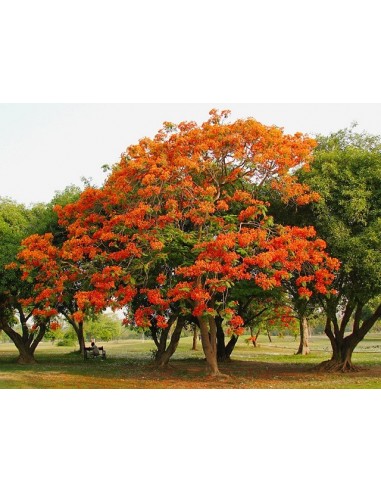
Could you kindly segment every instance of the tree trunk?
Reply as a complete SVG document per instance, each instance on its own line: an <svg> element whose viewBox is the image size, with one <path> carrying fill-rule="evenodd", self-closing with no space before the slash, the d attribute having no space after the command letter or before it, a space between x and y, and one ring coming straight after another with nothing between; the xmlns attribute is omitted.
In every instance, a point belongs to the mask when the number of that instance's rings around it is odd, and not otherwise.
<svg viewBox="0 0 381 492"><path fill-rule="evenodd" d="M254 328L252 327L250 327L250 332L253 346L256 347L257 347L257 342L261 329L261 328L258 329L256 334L254 336Z"/></svg>
<svg viewBox="0 0 381 492"><path fill-rule="evenodd" d="M336 372L346 372L355 371L359 370L353 365L352 360L352 355L356 347L360 340L357 341L355 337L351 334L339 342L339 341L335 339L334 344L331 339L332 351L332 356L330 360L324 361L316 367L319 371Z"/></svg>
<svg viewBox="0 0 381 492"><path fill-rule="evenodd" d="M40 326L39 324L39 329L38 333L35 338L31 341L30 348L32 354L34 355L34 353L38 345L43 338L46 332L47 327L46 326L45 324L41 324Z"/></svg>
<svg viewBox="0 0 381 492"><path fill-rule="evenodd" d="M309 342L309 330L307 318L305 316L301 316L299 319L300 338L300 342L298 350L296 353L298 355L306 355L310 353Z"/></svg>
<svg viewBox="0 0 381 492"><path fill-rule="evenodd" d="M34 364L37 362L36 361L32 352L27 347L23 346L19 347L18 345L19 355L17 362L20 364Z"/></svg>
<svg viewBox="0 0 381 492"><path fill-rule="evenodd" d="M198 337L197 330L197 325L194 324L193 329L193 334L192 349L190 350L197 351L197 335Z"/></svg>
<svg viewBox="0 0 381 492"><path fill-rule="evenodd" d="M216 332L217 354L217 361L219 362L223 362L230 358L229 357L226 352L225 341L225 335L222 326L222 321L221 317L216 317L215 320L216 328Z"/></svg>
<svg viewBox="0 0 381 492"><path fill-rule="evenodd" d="M331 359L323 362L316 367L320 371L336 372L338 371L345 372L359 370L352 364L352 355L356 347L373 325L376 318L371 317L363 322L363 326L345 337L344 336L344 330L340 331L336 330L332 331L331 320L327 315L327 318L325 332L331 343L332 353Z"/></svg>
<svg viewBox="0 0 381 492"><path fill-rule="evenodd" d="M217 351L217 361L222 362L231 361L230 357L232 352L233 351L238 339L238 336L234 334L230 337L229 341L225 346L225 334L222 327L222 318L218 316L215 319L216 329Z"/></svg>
<svg viewBox="0 0 381 492"><path fill-rule="evenodd" d="M159 350L160 344L160 342L158 338L158 333L160 333L160 338L159 336L160 340L163 333L163 330L158 331L160 330L157 328L157 324L155 319L153 318L151 318L150 323L150 328L151 336L158 350Z"/></svg>
<svg viewBox="0 0 381 492"><path fill-rule="evenodd" d="M155 359L158 360L164 353L167 347L167 342L169 334L169 328L165 329L162 329L160 335L157 346L157 350Z"/></svg>
<svg viewBox="0 0 381 492"><path fill-rule="evenodd" d="M181 317L178 317L175 329L173 331L170 342L167 349L159 356L161 357L156 358L156 362L159 367L163 368L168 366L168 363L172 355L173 355L177 348L182 330L185 324L185 319Z"/></svg>
<svg viewBox="0 0 381 492"><path fill-rule="evenodd" d="M371 315L364 319L363 314L364 302L356 301L352 297L348 302L340 323L337 317L338 308L337 303L333 305L327 305L325 308L327 317L326 320L325 333L329 339L332 347L332 356L330 360L323 362L317 366L317 369L323 371L340 371L344 372L357 370L352 361L352 355L356 347L364 338L381 316L381 304L378 305ZM353 320L352 334L345 336L345 331L351 316Z"/></svg>
<svg viewBox="0 0 381 492"><path fill-rule="evenodd" d="M230 357L233 350L238 340L238 335L232 334L228 343L226 346L225 350L226 358L227 360L231 360Z"/></svg>
<svg viewBox="0 0 381 492"><path fill-rule="evenodd" d="M78 324L75 322L67 318L70 324L71 324L74 329L77 336L78 341L79 345L79 353L83 356L84 356L85 350L85 341L84 336L83 321L78 322Z"/></svg>
<svg viewBox="0 0 381 492"><path fill-rule="evenodd" d="M64 316L67 321L73 328L77 336L79 347L79 352L83 357L85 354L85 347L84 330L83 325L84 327L84 321L77 322L73 319L73 315L76 309L70 308L64 305L59 309L60 313Z"/></svg>
<svg viewBox="0 0 381 492"><path fill-rule="evenodd" d="M341 370L344 372L357 370L353 364L352 361L352 355L355 348L358 342L354 343L350 343L347 338L347 340L344 340L343 348L341 352Z"/></svg>
<svg viewBox="0 0 381 492"><path fill-rule="evenodd" d="M211 376L220 376L221 374L218 367L217 361L216 338L216 333L209 334L209 325L207 317L199 316L198 319L199 324L201 333L201 338L203 350L205 355L208 368L208 371Z"/></svg>
<svg viewBox="0 0 381 492"><path fill-rule="evenodd" d="M171 316L168 322L168 327L164 329L156 330L155 335L156 340L155 343L157 350L155 354L155 362L158 363L164 355L167 349L167 343L169 336L170 330L177 318L178 320L177 315L175 316ZM157 334L160 333L159 339L157 339ZM151 328L151 332L152 334L152 330Z"/></svg>
<svg viewBox="0 0 381 492"><path fill-rule="evenodd" d="M9 337L12 340L19 352L19 356L18 357L17 362L21 364L32 364L36 363L33 352L28 344L24 342L23 338L16 332L10 327L9 327L7 323L2 323L2 329Z"/></svg>

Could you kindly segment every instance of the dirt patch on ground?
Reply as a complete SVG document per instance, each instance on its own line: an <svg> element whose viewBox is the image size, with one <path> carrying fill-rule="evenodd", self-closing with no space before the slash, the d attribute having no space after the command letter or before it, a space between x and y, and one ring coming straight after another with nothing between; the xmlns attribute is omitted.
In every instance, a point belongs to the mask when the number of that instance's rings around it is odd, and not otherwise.
<svg viewBox="0 0 381 492"><path fill-rule="evenodd" d="M381 388L381 367L363 368L357 373L323 373L315 371L310 365L271 364L243 361L234 361L220 365L220 371L229 376L229 378L211 378L206 373L205 363L197 361L176 361L166 370L158 370L149 366L145 368L144 373L136 374L132 381L126 374L125 382L133 387L148 388L211 389L269 389L274 388L289 389L316 388L355 388L368 387Z"/></svg>
<svg viewBox="0 0 381 492"><path fill-rule="evenodd" d="M0 387L6 388L111 389L298 389L381 388L381 366L362 367L360 371L352 373L324 373L316 371L312 364L274 363L234 360L220 365L220 371L229 377L214 378L207 375L205 361L190 359L183 360L174 360L166 370L159 370L149 362L125 361L120 360L102 364L86 365L75 363L67 363L47 365L39 364L32 369L24 367L20 370L5 373L0 371Z"/></svg>

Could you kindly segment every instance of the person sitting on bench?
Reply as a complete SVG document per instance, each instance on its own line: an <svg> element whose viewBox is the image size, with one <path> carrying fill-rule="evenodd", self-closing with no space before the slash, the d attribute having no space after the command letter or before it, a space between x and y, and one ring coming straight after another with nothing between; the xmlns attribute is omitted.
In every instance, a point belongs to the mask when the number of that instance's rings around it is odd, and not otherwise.
<svg viewBox="0 0 381 492"><path fill-rule="evenodd" d="M94 342L91 342L91 347L93 356L99 356L100 354L100 352L98 348Z"/></svg>

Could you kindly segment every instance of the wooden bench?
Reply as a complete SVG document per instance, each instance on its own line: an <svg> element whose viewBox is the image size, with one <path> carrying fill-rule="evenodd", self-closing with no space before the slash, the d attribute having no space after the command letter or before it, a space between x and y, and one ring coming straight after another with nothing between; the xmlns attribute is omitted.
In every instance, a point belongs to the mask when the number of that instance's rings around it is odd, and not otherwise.
<svg viewBox="0 0 381 492"><path fill-rule="evenodd" d="M85 347L84 352L84 359L95 359L99 358L102 359L106 359L106 352L103 347L104 346L100 346L99 348L98 346L99 354L97 355L96 356L93 352L93 348L91 347Z"/></svg>

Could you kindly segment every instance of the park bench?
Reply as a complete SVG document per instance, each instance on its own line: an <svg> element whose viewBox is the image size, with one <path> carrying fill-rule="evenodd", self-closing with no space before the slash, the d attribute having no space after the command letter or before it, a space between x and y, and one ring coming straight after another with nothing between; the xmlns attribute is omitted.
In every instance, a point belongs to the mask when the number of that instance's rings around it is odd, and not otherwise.
<svg viewBox="0 0 381 492"><path fill-rule="evenodd" d="M85 347L84 354L84 359L95 359L99 358L102 359L106 359L106 352L103 347L104 346L100 346L99 348L98 346L99 354L97 355L96 356L93 352L93 351L92 347Z"/></svg>

